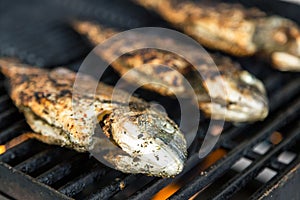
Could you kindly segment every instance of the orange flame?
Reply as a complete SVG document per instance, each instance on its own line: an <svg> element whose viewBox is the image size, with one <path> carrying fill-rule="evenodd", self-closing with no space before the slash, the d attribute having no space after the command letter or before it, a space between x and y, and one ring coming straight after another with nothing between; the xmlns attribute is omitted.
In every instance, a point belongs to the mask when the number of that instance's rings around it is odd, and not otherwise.
<svg viewBox="0 0 300 200"><path fill-rule="evenodd" d="M222 149L217 149L210 154L197 166L193 169L197 168L190 174L186 176L184 175L177 180L171 183L165 187L152 197L152 200L160 200L169 198L172 195L177 191L184 185L189 182L192 178L199 175L199 174L203 174L203 171L209 167L222 157L227 153L226 150Z"/></svg>
<svg viewBox="0 0 300 200"><path fill-rule="evenodd" d="M5 145L0 145L0 155L4 153L5 153L6 149Z"/></svg>
<svg viewBox="0 0 300 200"><path fill-rule="evenodd" d="M25 133L19 136L14 138L5 144L1 145L0 146L0 155L5 153L8 149L12 148L27 140L31 138L35 138L36 137L35 135L37 134L31 133Z"/></svg>

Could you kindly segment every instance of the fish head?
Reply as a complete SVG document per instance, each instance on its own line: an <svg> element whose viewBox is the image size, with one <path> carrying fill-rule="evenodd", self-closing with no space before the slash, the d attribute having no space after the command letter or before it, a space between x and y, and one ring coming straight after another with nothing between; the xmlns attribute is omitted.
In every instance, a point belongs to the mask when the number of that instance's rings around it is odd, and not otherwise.
<svg viewBox="0 0 300 200"><path fill-rule="evenodd" d="M143 173L149 175L156 176L169 177L177 175L182 171L187 154L187 148L184 136L176 124L164 114L159 111L145 107L138 106L134 108L116 110L110 115L111 121L111 133L113 140L127 155L114 156L114 161L116 168L121 171L129 173Z"/></svg>
<svg viewBox="0 0 300 200"><path fill-rule="evenodd" d="M243 70L231 70L225 71L220 70L220 75L213 77L204 81L204 86L209 93L210 101L204 102L199 103L200 108L211 115L215 119L224 119L229 121L238 122L248 122L252 121L263 120L267 116L268 112L268 102L267 98L266 91L262 82L248 72Z"/></svg>
<svg viewBox="0 0 300 200"><path fill-rule="evenodd" d="M278 20L280 21L276 23L279 25L273 30L275 30L272 36L275 46L272 50L271 60L274 66L278 69L282 71L300 71L300 28L293 22L289 20L280 18L276 18L274 20Z"/></svg>
<svg viewBox="0 0 300 200"><path fill-rule="evenodd" d="M260 19L258 24L257 33L254 35L254 39L258 45L258 49L259 49L264 53L269 54L271 62L276 69L283 71L300 71L300 28L297 24L292 21L288 19L277 16L271 16L266 18Z"/></svg>

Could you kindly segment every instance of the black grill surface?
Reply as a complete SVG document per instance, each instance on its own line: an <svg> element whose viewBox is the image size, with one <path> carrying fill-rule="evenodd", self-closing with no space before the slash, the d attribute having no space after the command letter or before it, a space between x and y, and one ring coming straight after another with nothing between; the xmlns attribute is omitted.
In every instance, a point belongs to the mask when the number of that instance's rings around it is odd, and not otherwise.
<svg viewBox="0 0 300 200"><path fill-rule="evenodd" d="M10 149L0 156L0 196L10 199L144 199L154 198L187 199L300 199L299 186L300 174L300 120L300 77L298 73L278 72L257 58L233 58L245 68L263 81L266 86L270 102L270 115L265 121L251 124L236 124L226 123L219 141L209 156L200 160L197 153L201 145L208 122L206 119L201 120L197 137L189 149L189 157L183 172L175 178L159 178L140 175L125 174L106 167L87 154L80 153L67 149L44 144L35 140L28 140ZM74 18L91 19L124 29L146 26L160 26L169 27L169 25L157 16L144 10L128 1L116 0L105 1L61 0L46 1L42 0L31 0L25 1L17 0L7 1L0 0L0 56L16 56L31 64L36 64L43 67L52 67L58 65L65 65L76 71L84 57L92 48L66 25L69 20ZM14 106L9 97L5 85L4 77L0 74L0 145L7 142L30 129L22 116ZM257 6L270 13L280 14L295 20L300 20L299 7L287 3L268 1L245 1L246 6ZM170 98L160 97L150 92L139 90L139 95L148 100L155 100L165 106L174 120L178 121L176 113L171 112L176 102ZM112 83L119 77L109 68L103 81ZM238 167L243 160L248 162L249 166L243 169ZM281 157L290 157L290 160L284 161ZM259 146L268 148L263 152Z"/></svg>

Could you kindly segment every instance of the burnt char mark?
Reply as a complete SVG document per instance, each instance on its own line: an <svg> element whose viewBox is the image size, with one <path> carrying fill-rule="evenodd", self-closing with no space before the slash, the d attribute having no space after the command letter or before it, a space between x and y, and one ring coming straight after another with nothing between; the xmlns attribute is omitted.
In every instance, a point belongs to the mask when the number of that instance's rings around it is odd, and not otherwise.
<svg viewBox="0 0 300 200"><path fill-rule="evenodd" d="M144 64L145 63L151 62L150 61L155 59L156 57L156 55L150 55L152 56L144 57L143 62L144 60Z"/></svg>
<svg viewBox="0 0 300 200"><path fill-rule="evenodd" d="M31 80L38 76L37 74L23 74L17 73L15 77L11 78L9 78L10 81L17 85L18 85L31 82Z"/></svg>
<svg viewBox="0 0 300 200"><path fill-rule="evenodd" d="M66 96L70 96L72 93L70 90L66 89L62 90L61 89L59 96L61 97Z"/></svg>
<svg viewBox="0 0 300 200"><path fill-rule="evenodd" d="M40 102L42 98L45 98L45 96L43 92L34 92L34 96L37 102L42 103Z"/></svg>
<svg viewBox="0 0 300 200"><path fill-rule="evenodd" d="M49 114L49 111L45 109L44 108L42 112L45 114Z"/></svg>
<svg viewBox="0 0 300 200"><path fill-rule="evenodd" d="M112 101L110 100L102 100L99 102L104 103L112 103Z"/></svg>
<svg viewBox="0 0 300 200"><path fill-rule="evenodd" d="M55 87L64 87L69 85L66 83L60 83L56 80L51 77L49 73L48 75L48 79L52 82Z"/></svg>
<svg viewBox="0 0 300 200"><path fill-rule="evenodd" d="M148 107L149 109L149 106L145 104L134 102L129 102L129 108L134 111L143 111L147 109ZM123 102L108 100L100 100L101 103L108 104L106 103L111 104L116 104L122 106L128 106L128 104Z"/></svg>
<svg viewBox="0 0 300 200"><path fill-rule="evenodd" d="M113 141L111 135L112 137L112 132L111 132L112 130L111 125L112 123L111 114L107 114L103 116L102 120L101 120L98 122L102 130L107 137L111 139L111 141Z"/></svg>
<svg viewBox="0 0 300 200"><path fill-rule="evenodd" d="M21 91L19 94L19 98L21 101L22 102L26 102L31 100L31 96L28 96L25 92Z"/></svg>
<svg viewBox="0 0 300 200"><path fill-rule="evenodd" d="M145 104L136 103L134 102L130 102L129 105L130 110L133 111L138 112L142 112L149 108L149 105Z"/></svg>
<svg viewBox="0 0 300 200"><path fill-rule="evenodd" d="M30 80L28 76L29 75L21 74L20 77L19 84L22 84L29 81Z"/></svg>

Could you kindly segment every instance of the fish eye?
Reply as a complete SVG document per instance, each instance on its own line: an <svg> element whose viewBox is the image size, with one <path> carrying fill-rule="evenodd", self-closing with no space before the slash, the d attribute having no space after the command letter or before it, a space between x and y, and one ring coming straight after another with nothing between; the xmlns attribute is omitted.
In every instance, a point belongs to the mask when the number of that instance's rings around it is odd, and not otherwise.
<svg viewBox="0 0 300 200"><path fill-rule="evenodd" d="M252 84L256 82L255 81L254 77L250 74L246 72L241 73L241 77L240 75L241 80L248 84Z"/></svg>
<svg viewBox="0 0 300 200"><path fill-rule="evenodd" d="M169 123L167 122L162 122L161 124L161 128L168 133L174 133L175 131L174 127Z"/></svg>

